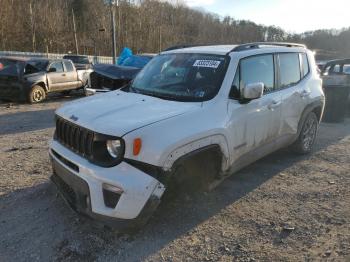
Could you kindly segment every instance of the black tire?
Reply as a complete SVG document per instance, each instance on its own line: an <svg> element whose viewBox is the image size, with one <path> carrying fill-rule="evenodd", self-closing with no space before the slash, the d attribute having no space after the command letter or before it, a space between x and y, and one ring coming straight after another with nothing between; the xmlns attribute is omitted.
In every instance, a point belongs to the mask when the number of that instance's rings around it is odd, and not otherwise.
<svg viewBox="0 0 350 262"><path fill-rule="evenodd" d="M28 98L28 102L32 104L37 103L39 103L46 99L46 93L43 87L39 86L40 85L36 85L34 86L33 86L29 93Z"/></svg>
<svg viewBox="0 0 350 262"><path fill-rule="evenodd" d="M63 91L60 93L64 96L68 96L71 92L71 90L64 90L66 91Z"/></svg>
<svg viewBox="0 0 350 262"><path fill-rule="evenodd" d="M178 164L175 164L174 169L167 182L167 186L166 195L171 198L180 194L183 193L189 194L201 191L208 191L210 185L215 179L219 178L219 172L221 163L221 159L220 155L213 153L209 154L201 154L193 158L187 160Z"/></svg>
<svg viewBox="0 0 350 262"><path fill-rule="evenodd" d="M84 96L89 97L87 96L91 96L90 95L86 89L85 88L83 89L84 95Z"/></svg>
<svg viewBox="0 0 350 262"><path fill-rule="evenodd" d="M307 116L304 122L302 127L298 138L294 143L292 146L293 151L299 154L307 154L311 152L313 148L317 134L319 123L318 119L315 113L314 112L310 112Z"/></svg>

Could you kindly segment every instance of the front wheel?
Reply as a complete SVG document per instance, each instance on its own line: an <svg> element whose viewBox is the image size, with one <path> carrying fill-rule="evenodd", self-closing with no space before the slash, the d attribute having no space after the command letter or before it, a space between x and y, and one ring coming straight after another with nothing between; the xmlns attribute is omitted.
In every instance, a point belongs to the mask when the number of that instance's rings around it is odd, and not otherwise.
<svg viewBox="0 0 350 262"><path fill-rule="evenodd" d="M32 88L29 93L28 99L29 103L33 104L36 103L42 102L46 97L46 93L44 89L40 86L37 85L33 87Z"/></svg>
<svg viewBox="0 0 350 262"><path fill-rule="evenodd" d="M64 90L66 91L61 91L61 93L63 96L67 96L70 95L71 91L72 90Z"/></svg>
<svg viewBox="0 0 350 262"><path fill-rule="evenodd" d="M302 154L306 154L311 152L313 148L315 141L318 129L318 125L319 125L318 119L315 113L314 112L310 112L307 116L304 122L298 138L294 144L292 146L293 150L297 153Z"/></svg>

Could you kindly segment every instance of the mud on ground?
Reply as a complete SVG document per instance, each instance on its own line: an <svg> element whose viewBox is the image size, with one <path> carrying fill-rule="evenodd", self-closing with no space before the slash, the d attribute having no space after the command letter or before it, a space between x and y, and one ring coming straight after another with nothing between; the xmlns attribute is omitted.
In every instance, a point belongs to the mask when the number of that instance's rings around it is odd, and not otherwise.
<svg viewBox="0 0 350 262"><path fill-rule="evenodd" d="M97 228L87 220L81 218L68 208L49 180L51 170L48 155L48 142L54 131L53 111L64 102L77 98L51 97L47 102L37 105L23 105L0 103L0 261L268 261L350 261L350 119L341 124L321 124L315 152L307 156L297 156L286 150L282 150L261 160L230 177L211 193L199 193L193 196L180 195L178 199L162 204L148 225L140 232L134 235L119 235L107 229Z"/></svg>

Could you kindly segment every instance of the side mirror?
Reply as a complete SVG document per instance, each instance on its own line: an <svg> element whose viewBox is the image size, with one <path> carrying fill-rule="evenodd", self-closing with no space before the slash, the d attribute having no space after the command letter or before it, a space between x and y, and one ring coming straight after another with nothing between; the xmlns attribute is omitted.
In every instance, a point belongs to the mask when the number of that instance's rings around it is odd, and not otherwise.
<svg viewBox="0 0 350 262"><path fill-rule="evenodd" d="M55 68L49 68L48 72L50 73L51 72L56 72L58 70Z"/></svg>
<svg viewBox="0 0 350 262"><path fill-rule="evenodd" d="M248 84L244 87L243 92L243 98L246 99L250 100L257 99L261 97L262 97L264 89L264 85L262 82L259 82L255 83Z"/></svg>

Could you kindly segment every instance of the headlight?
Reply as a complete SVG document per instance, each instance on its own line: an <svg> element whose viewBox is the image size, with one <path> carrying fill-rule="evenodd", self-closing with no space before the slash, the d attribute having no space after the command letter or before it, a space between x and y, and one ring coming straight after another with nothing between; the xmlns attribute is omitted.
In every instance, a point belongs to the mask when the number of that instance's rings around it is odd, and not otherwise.
<svg viewBox="0 0 350 262"><path fill-rule="evenodd" d="M116 158L120 158L123 153L123 148L122 144L120 140L109 140L106 142L107 148L107 150L111 157Z"/></svg>

